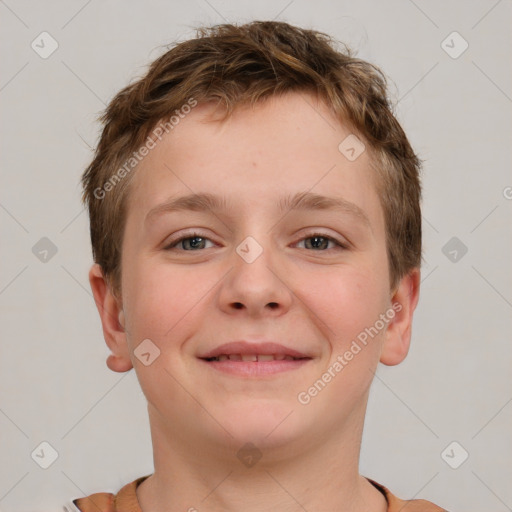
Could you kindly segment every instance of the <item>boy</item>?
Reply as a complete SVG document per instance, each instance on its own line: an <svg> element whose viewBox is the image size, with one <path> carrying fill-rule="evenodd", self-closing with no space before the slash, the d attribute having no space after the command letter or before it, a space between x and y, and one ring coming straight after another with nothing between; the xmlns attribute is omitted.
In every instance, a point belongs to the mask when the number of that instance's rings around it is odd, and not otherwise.
<svg viewBox="0 0 512 512"><path fill-rule="evenodd" d="M93 161L83 175L84 198L89 210L94 261L89 277L110 354L106 365L115 372L135 371L147 400L153 446L154 472L125 485L117 495L100 492L74 502L79 511L138 512L295 510L350 512L442 511L424 500L402 501L381 485L358 474L358 460L368 393L377 364L396 365L408 355L413 313L419 297L421 248L420 163L388 105L385 78L377 68L336 49L327 35L277 22L254 22L242 26L224 25L199 30L197 38L178 45L153 62L146 76L124 89L113 99L102 118L105 126Z"/></svg>

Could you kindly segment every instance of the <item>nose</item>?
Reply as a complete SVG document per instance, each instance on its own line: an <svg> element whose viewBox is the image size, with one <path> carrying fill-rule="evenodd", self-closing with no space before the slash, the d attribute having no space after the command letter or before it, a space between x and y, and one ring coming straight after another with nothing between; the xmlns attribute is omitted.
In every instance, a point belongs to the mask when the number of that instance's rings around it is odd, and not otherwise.
<svg viewBox="0 0 512 512"><path fill-rule="evenodd" d="M293 294L286 281L287 276L280 265L277 265L278 257L272 254L271 247L259 245L253 238L246 243L242 242L234 252L231 260L232 266L222 283L218 297L220 309L229 314L247 315L251 317L280 316L288 311L293 299Z"/></svg>

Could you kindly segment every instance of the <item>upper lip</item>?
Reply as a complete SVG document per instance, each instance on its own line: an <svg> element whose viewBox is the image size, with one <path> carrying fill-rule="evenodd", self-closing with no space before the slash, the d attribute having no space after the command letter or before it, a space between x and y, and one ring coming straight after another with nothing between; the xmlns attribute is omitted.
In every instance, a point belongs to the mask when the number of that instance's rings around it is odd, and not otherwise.
<svg viewBox="0 0 512 512"><path fill-rule="evenodd" d="M294 349L272 342L264 342L252 343L245 341L236 341L220 345L213 349L198 356L200 358L204 359L217 357L221 355L243 354L244 355L256 355L271 354L289 356L296 358L310 358L311 356Z"/></svg>

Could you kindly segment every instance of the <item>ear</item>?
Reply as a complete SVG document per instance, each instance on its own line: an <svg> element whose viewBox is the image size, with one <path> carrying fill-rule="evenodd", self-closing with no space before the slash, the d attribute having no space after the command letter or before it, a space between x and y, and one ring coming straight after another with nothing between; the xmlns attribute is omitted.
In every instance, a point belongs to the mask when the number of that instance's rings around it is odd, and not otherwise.
<svg viewBox="0 0 512 512"><path fill-rule="evenodd" d="M133 366L131 362L129 349L126 337L124 313L105 278L101 266L94 263L89 272L89 280L99 314L101 319L104 337L105 341L112 353L107 359L107 365L112 371L119 372L125 372L130 370Z"/></svg>
<svg viewBox="0 0 512 512"><path fill-rule="evenodd" d="M386 331L385 340L382 348L380 360L383 364L391 366L401 363L407 355L410 345L413 314L419 299L420 277L420 269L414 269L402 278L391 299L391 302L395 315L389 323Z"/></svg>

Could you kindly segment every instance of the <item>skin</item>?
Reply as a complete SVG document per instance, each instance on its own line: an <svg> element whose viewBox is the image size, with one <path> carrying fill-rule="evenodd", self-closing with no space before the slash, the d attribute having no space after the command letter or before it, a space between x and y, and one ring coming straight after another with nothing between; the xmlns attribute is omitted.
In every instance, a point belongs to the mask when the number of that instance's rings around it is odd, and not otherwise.
<svg viewBox="0 0 512 512"><path fill-rule="evenodd" d="M284 511L386 511L386 500L358 471L361 437L369 390L378 362L394 366L405 358L409 348L412 319L419 295L419 269L414 269L391 291L386 248L384 217L367 151L351 163L337 147L352 132L333 117L324 104L309 94L290 93L247 108L239 108L223 123L212 120L212 105L198 105L142 161L133 177L122 249L122 292L118 300L109 288L98 264L91 267L89 278L102 321L104 336L111 353L106 363L112 371L125 372L134 367L147 400L154 452L155 473L138 487L137 495L143 511L253 511L277 509ZM248 338L272 340L310 354L313 359L299 369L263 378L247 378L222 374L196 357L221 343ZM370 327L397 302L402 307L380 332L305 406L296 397L316 382L366 327ZM281 196L307 191L346 200L360 208L369 219L369 226L351 213L329 210L280 212L277 206ZM172 197L203 192L225 195L231 207L213 212L180 211L145 218L150 210ZM235 250L248 235L255 239L263 251L253 263L248 264ZM148 337L161 353L148 367L133 354L138 345ZM247 468L237 457L238 450L250 441L262 456L256 464ZM189 235L193 227L203 239L191 250L191 238L166 249L181 236ZM344 249L322 238L316 247L312 237L317 231L346 245Z"/></svg>

